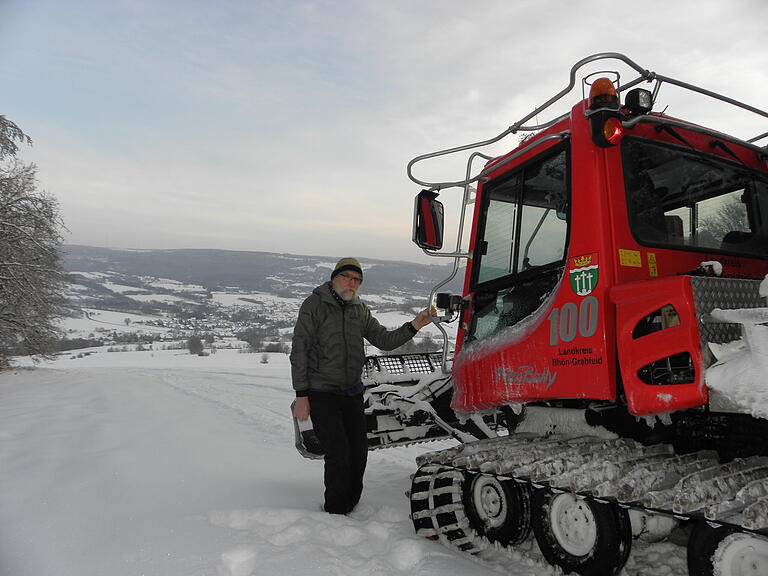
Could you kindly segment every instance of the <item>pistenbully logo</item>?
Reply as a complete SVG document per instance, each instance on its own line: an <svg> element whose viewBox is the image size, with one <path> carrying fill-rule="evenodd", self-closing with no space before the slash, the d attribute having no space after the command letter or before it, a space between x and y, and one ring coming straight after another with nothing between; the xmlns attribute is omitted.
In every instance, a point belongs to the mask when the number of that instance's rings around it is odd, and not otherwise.
<svg viewBox="0 0 768 576"><path fill-rule="evenodd" d="M585 296L591 293L597 287L599 270L597 253L593 253L576 257L569 259L569 277L572 290L579 296Z"/></svg>

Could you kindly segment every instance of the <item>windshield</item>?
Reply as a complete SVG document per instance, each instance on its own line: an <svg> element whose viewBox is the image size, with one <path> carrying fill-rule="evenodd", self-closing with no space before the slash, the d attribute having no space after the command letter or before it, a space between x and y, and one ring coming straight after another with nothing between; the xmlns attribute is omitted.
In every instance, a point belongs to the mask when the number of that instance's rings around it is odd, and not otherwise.
<svg viewBox="0 0 768 576"><path fill-rule="evenodd" d="M564 259L567 229L566 214L567 210L566 151L562 150L555 155L527 165L496 186L487 188L482 219L483 224L477 283L483 283L511 274L519 273Z"/></svg>
<svg viewBox="0 0 768 576"><path fill-rule="evenodd" d="M638 243L672 248L728 253L740 256L767 257L768 196L768 176L737 164L694 151L637 138L626 138L622 145L622 154L631 230Z"/></svg>
<svg viewBox="0 0 768 576"><path fill-rule="evenodd" d="M534 312L557 285L565 257L568 229L568 178L567 149L559 148L553 153L524 165L497 183L490 183L485 186L476 253L474 312L466 341L480 340L502 329L516 324Z"/></svg>

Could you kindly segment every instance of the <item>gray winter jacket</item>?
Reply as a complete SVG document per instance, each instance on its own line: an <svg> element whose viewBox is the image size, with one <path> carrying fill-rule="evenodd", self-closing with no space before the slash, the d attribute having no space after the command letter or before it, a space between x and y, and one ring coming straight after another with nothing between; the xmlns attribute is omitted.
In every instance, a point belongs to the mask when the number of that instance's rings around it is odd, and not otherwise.
<svg viewBox="0 0 768 576"><path fill-rule="evenodd" d="M318 391L341 392L347 391L359 385L365 360L364 338L377 348L384 350L393 350L411 339L416 332L409 322L394 330L388 331L374 318L366 305L357 297L343 305L331 293L329 282L314 289L311 295L302 303L294 330L290 358L292 369L292 382L297 396L306 396L309 390Z"/></svg>

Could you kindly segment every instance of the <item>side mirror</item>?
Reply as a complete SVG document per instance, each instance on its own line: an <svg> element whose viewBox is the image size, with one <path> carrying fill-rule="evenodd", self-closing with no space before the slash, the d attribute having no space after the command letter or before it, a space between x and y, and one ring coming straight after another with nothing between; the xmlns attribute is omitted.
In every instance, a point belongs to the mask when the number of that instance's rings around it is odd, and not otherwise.
<svg viewBox="0 0 768 576"><path fill-rule="evenodd" d="M443 243L444 211L443 204L436 199L439 194L426 190L422 190L415 198L413 240L420 248L431 250L441 250Z"/></svg>

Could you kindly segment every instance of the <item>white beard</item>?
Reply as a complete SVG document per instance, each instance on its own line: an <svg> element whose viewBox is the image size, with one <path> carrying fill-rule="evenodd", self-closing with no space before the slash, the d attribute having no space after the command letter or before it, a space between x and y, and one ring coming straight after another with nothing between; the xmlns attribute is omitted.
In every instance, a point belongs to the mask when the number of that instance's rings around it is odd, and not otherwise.
<svg viewBox="0 0 768 576"><path fill-rule="evenodd" d="M343 301L348 302L354 299L358 292L352 288L346 287L340 282L332 281L331 286L333 290Z"/></svg>
<svg viewBox="0 0 768 576"><path fill-rule="evenodd" d="M353 300L356 294L354 291L348 290L344 290L336 293L346 302Z"/></svg>

